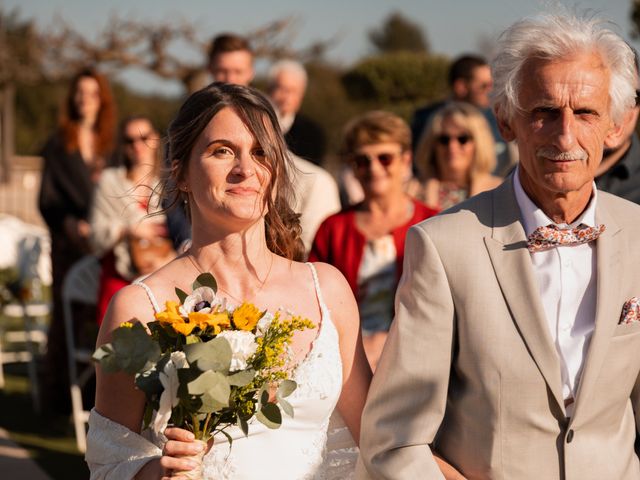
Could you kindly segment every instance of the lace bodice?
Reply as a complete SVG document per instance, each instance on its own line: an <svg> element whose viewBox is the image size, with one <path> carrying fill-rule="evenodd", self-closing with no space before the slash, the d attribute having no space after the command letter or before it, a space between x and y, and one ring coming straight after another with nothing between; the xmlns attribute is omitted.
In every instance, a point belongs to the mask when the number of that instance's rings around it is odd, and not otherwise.
<svg viewBox="0 0 640 480"><path fill-rule="evenodd" d="M323 300L315 270L312 264L308 264L311 271L321 312L321 320L318 333L307 356L295 370L294 379L299 386L288 399L294 409L294 418L284 415L280 429L270 430L254 418L249 424L249 434L246 438L238 427L226 430L233 440L232 447L221 433L214 438L214 446L204 458L204 478L208 480L275 478L280 480L323 479L346 479L352 477L357 453L353 443L337 440L345 444L327 455L327 438L330 419L340 395L342 383L342 369L338 333L331 319L331 315ZM345 426L340 426L332 431L331 439L342 439L345 434ZM154 440L157 446L162 446L158 440ZM147 293L153 295L147 287Z"/></svg>

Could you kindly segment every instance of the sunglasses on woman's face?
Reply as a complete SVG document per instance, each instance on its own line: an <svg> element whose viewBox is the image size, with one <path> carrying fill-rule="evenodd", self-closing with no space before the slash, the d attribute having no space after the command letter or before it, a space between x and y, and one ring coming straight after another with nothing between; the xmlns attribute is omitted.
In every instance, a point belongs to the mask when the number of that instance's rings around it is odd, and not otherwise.
<svg viewBox="0 0 640 480"><path fill-rule="evenodd" d="M393 153L385 152L374 155L358 154L354 154L352 157L353 162L358 169L369 168L374 157L377 161L384 167L388 167L392 164L397 154Z"/></svg>
<svg viewBox="0 0 640 480"><path fill-rule="evenodd" d="M464 145L474 139L469 135L462 135L456 136L444 135L440 135L436 137L436 141L443 146L448 146L452 140L456 140L459 145Z"/></svg>

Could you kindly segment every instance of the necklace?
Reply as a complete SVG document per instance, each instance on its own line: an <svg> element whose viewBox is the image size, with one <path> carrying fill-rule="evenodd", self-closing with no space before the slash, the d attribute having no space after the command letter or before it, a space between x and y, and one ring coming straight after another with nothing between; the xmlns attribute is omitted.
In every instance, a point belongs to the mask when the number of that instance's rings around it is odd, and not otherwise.
<svg viewBox="0 0 640 480"><path fill-rule="evenodd" d="M219 285L218 286L218 290L224 292L230 298L234 300L240 304L250 301L258 295L263 288L270 276L272 269L274 261L274 257L275 256L271 255L271 261L268 268L267 273L263 280L259 282L258 288L248 297L244 299L240 299L232 294L227 290ZM190 262L200 274L205 273L205 269L203 269L191 251L190 249L186 255Z"/></svg>

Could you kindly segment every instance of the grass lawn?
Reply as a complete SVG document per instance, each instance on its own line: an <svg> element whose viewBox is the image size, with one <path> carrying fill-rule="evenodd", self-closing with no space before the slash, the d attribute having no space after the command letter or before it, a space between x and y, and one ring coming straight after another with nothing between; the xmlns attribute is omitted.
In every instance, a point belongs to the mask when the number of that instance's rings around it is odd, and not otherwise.
<svg viewBox="0 0 640 480"><path fill-rule="evenodd" d="M36 415L33 410L31 398L29 391L29 382L25 366L21 364L4 366L6 383L4 389L0 390L0 425L8 431L12 440L20 445L28 451L32 459L36 461L42 469L54 479L75 480L85 480L89 478L89 472L82 455L76 448L72 424L67 416L41 415Z"/></svg>

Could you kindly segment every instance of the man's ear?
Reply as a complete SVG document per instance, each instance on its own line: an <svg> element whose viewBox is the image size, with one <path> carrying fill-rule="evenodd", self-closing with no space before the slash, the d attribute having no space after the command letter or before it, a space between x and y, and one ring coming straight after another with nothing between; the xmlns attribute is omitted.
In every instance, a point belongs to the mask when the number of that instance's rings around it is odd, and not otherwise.
<svg viewBox="0 0 640 480"><path fill-rule="evenodd" d="M604 140L604 148L616 148L627 140L627 134L632 134L635 129L636 124L638 120L639 109L635 107L627 110L624 114L622 120L619 125L613 125Z"/></svg>
<svg viewBox="0 0 640 480"><path fill-rule="evenodd" d="M509 121L505 118L506 116L501 112L499 107L495 105L494 109L494 113L500 133L504 140L508 142L515 140L515 134L512 129Z"/></svg>

